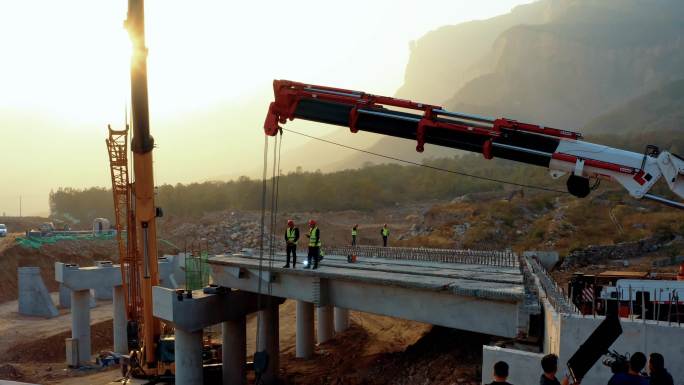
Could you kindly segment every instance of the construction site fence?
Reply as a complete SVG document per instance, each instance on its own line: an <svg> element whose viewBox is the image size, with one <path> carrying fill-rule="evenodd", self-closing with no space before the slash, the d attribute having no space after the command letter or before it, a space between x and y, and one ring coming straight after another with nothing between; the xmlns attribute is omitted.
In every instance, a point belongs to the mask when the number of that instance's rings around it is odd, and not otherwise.
<svg viewBox="0 0 684 385"><path fill-rule="evenodd" d="M549 303L553 306L557 313L570 314L582 314L579 310L569 299L558 285L556 281L550 276L548 272L539 262L536 258L530 257L524 257L525 262L539 280L539 282Z"/></svg>
<svg viewBox="0 0 684 385"><path fill-rule="evenodd" d="M358 257L377 258L400 260L424 261L450 263L471 264L496 266L511 267L519 267L518 258L516 254L510 251L493 251L450 249L421 248L364 246L335 246L329 247L325 246L321 248L325 254L334 255L354 255Z"/></svg>

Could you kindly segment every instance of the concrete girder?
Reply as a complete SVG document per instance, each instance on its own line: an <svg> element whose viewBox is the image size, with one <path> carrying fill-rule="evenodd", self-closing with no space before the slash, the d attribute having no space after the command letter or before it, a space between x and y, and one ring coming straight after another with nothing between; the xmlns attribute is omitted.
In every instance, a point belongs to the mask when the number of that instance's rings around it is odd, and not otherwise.
<svg viewBox="0 0 684 385"><path fill-rule="evenodd" d="M272 295L279 297L314 303L318 306L332 305L347 309L360 311L418 321L453 328L512 338L516 337L518 332L518 302L512 298L505 300L496 300L491 298L456 294L447 288L440 290L415 287L411 288L406 284L399 286L386 280L353 280L328 274L322 280L317 272L285 269L281 269L271 287ZM243 278L236 278L225 269L233 266L209 259L214 282L220 285L235 288L243 291L258 292L258 273L249 268Z"/></svg>

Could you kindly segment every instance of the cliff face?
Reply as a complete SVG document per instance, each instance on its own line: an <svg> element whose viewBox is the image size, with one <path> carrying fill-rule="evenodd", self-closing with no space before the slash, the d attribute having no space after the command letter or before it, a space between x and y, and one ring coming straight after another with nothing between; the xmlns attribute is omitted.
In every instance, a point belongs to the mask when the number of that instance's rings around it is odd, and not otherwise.
<svg viewBox="0 0 684 385"><path fill-rule="evenodd" d="M684 83L678 81L684 79L684 2L680 0L542 0L514 8L510 13L489 19L440 28L427 34L412 44L412 53L406 69L405 82L395 96L416 101L442 105L450 110L499 117L505 117L597 135L607 144L632 146L640 152L648 139L665 147L681 148L681 130L684 126ZM368 134L360 146L377 152L417 161L427 157L452 156L458 152L432 146L421 154L414 153L415 142ZM325 165L324 170L358 167L369 161L382 163L387 161L363 154L351 154ZM627 130L633 131L627 136L620 136Z"/></svg>
<svg viewBox="0 0 684 385"><path fill-rule="evenodd" d="M516 8L509 15L437 30L417 42L407 69L406 82L399 92L400 96L418 100L442 101L451 89L452 93L445 105L450 109L496 116L505 116L573 129L633 98L684 77L684 3L676 0L576 0L543 0L536 3Z"/></svg>
<svg viewBox="0 0 684 385"><path fill-rule="evenodd" d="M510 13L485 20L473 21L451 26L445 26L429 33L411 44L411 55L406 68L404 85L396 92L398 97L424 101L436 104L442 103L451 97L461 87L470 80L486 71L492 66L482 60L486 56L501 33L514 26L522 24L536 24L546 19L546 5L540 2L517 7Z"/></svg>

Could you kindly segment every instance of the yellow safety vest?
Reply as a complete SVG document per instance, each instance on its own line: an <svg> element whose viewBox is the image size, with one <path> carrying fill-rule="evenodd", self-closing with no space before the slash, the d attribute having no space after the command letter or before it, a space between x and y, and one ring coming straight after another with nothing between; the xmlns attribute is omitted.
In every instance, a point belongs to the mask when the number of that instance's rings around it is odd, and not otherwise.
<svg viewBox="0 0 684 385"><path fill-rule="evenodd" d="M352 236L356 236L357 234L357 229L352 229L352 233L351 231Z"/></svg>
<svg viewBox="0 0 684 385"><path fill-rule="evenodd" d="M316 227L314 227L310 229L309 247L320 247L321 244L320 239L319 240L316 236L316 231L318 228Z"/></svg>
<svg viewBox="0 0 684 385"><path fill-rule="evenodd" d="M382 231L382 236L387 237L388 237L390 232L388 228L384 228L383 226Z"/></svg>
<svg viewBox="0 0 684 385"><path fill-rule="evenodd" d="M289 226L286 230L287 238L289 242L294 242L295 240L295 228L289 228Z"/></svg>

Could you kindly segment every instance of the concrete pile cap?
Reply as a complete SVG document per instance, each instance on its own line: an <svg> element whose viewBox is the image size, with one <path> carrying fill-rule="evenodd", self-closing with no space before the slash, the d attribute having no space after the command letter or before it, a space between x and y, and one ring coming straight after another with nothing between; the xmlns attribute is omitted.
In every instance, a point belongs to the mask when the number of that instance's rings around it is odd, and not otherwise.
<svg viewBox="0 0 684 385"><path fill-rule="evenodd" d="M98 266L88 267L80 267L74 264L68 264L57 262L55 264L55 280L63 284L67 287L73 290L86 290L95 288L120 286L122 282L119 265L113 265L109 267L102 267Z"/></svg>

